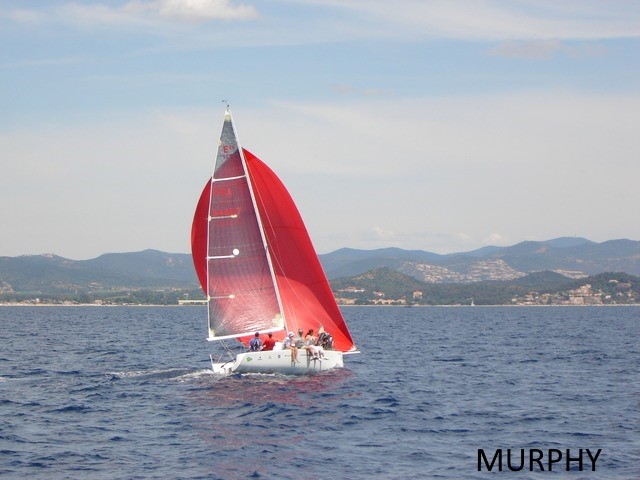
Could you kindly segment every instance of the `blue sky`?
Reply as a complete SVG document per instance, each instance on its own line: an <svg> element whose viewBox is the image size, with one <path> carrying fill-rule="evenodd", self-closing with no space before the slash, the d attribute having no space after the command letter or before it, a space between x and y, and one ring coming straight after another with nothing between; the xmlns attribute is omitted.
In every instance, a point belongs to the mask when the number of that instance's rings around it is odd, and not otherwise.
<svg viewBox="0 0 640 480"><path fill-rule="evenodd" d="M152 248L172 252L188 252L192 210L211 169L224 111L222 98L230 102L242 144L269 164L287 184L304 217L318 251L324 253L346 246L367 249L393 246L441 253L575 235L601 241L616 238L640 239L640 134L640 1L446 1L264 0L0 1L0 199L3 221L0 255L53 253L78 260L103 254Z"/></svg>

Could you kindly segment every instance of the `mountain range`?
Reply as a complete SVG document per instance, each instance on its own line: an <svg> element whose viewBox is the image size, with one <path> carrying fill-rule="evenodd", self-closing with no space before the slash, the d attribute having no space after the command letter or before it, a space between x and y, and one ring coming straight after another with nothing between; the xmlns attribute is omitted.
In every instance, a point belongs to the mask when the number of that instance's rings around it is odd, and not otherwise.
<svg viewBox="0 0 640 480"><path fill-rule="evenodd" d="M491 280L514 280L538 271L553 271L569 278L578 278L605 272L622 272L640 276L640 241L621 239L597 243L584 238L565 237L540 242L528 241L505 247L490 246L472 251L442 255L425 251L394 248L367 250L344 248L319 256L330 280L359 275L374 269L387 268L428 283L470 283ZM90 260L72 260L50 254L12 257L0 257L0 294L25 293L59 294L63 293L133 289L199 289L190 254L168 253L152 250L131 253L109 253Z"/></svg>
<svg viewBox="0 0 640 480"><path fill-rule="evenodd" d="M578 278L605 272L623 272L634 275L640 275L640 241L621 239L597 243L584 238L572 237L563 237L546 241L527 241L506 247L490 246L467 252L442 255L424 251L390 248L375 250L359 250L344 248L320 257L329 278L349 277L377 268L386 267L430 283L467 283L490 280L509 280L522 277L529 273L540 271L554 271L570 278Z"/></svg>
<svg viewBox="0 0 640 480"><path fill-rule="evenodd" d="M51 254L41 255L30 255L14 257L0 257L0 293L47 293L51 294L116 289L197 288L197 282L190 254L171 254L153 250L145 250L140 252L128 253L109 253L90 260L72 260Z"/></svg>

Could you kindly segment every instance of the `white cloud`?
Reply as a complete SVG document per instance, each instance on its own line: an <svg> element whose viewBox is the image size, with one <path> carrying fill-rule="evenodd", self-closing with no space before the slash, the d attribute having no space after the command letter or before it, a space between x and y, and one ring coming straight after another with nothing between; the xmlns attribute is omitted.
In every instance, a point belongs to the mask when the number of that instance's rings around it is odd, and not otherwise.
<svg viewBox="0 0 640 480"><path fill-rule="evenodd" d="M227 0L133 0L121 7L122 11L134 14L148 14L174 20L201 21L218 19L229 20L244 20L254 18L258 15L254 7L241 4L236 6Z"/></svg>
<svg viewBox="0 0 640 480"><path fill-rule="evenodd" d="M46 16L42 12L37 10L23 9L15 9L3 13L0 9L0 18L4 17L14 22L24 24L36 24L40 23L46 19Z"/></svg>
<svg viewBox="0 0 640 480"><path fill-rule="evenodd" d="M573 1L569 0L489 0L485 1L469 0L399 0L392 2L385 0L371 0L364 2L357 0L300 0L291 3L305 3L351 10L360 18L367 17L379 30L382 35L388 35L391 31L404 36L420 36L487 40L556 38L567 39L589 39L635 37L640 36L640 3L624 0L612 0L605 2L594 0Z"/></svg>
<svg viewBox="0 0 640 480"><path fill-rule="evenodd" d="M376 237L385 241L387 241L392 238L396 235L393 231L386 230L379 226L374 226L373 231Z"/></svg>
<svg viewBox="0 0 640 480"><path fill-rule="evenodd" d="M52 21L86 27L101 25L153 25L157 23L182 23L205 22L214 20L237 21L253 19L259 15L254 7L243 4L237 4L230 0L132 0L120 5L115 5L108 3L93 3L89 4L70 2L38 9L21 9L9 10L0 15L17 23L32 24Z"/></svg>
<svg viewBox="0 0 640 480"><path fill-rule="evenodd" d="M6 10L1 16L17 22L64 22L81 26L118 25L156 26L171 23L194 23L221 20L233 22L260 18L261 22L249 33L254 44L310 43L352 39L394 38L408 40L439 38L491 41L516 40L538 41L550 39L569 40L596 40L600 39L640 37L640 3L627 0L610 0L606 2L591 0L576 1L570 0L459 0L455 1L435 0L369 0L365 2L358 0L272 0L236 2L232 0L131 0L119 6L106 2L89 4L70 2L38 9L22 9ZM234 35L235 42L242 41L246 32L240 35L225 28L225 35ZM533 45L519 44L516 49L532 51ZM513 51L514 45L501 47L498 51ZM212 39L219 41L221 36L212 35Z"/></svg>
<svg viewBox="0 0 640 480"><path fill-rule="evenodd" d="M488 245L505 245L507 244L507 240L504 236L499 233L493 233L484 239L484 243Z"/></svg>
<svg viewBox="0 0 640 480"><path fill-rule="evenodd" d="M601 57L607 54L607 49L605 46L593 43L575 46L571 46L557 39L518 41L511 40L503 42L490 50L490 54L496 56L519 58L547 59L559 53L575 58Z"/></svg>

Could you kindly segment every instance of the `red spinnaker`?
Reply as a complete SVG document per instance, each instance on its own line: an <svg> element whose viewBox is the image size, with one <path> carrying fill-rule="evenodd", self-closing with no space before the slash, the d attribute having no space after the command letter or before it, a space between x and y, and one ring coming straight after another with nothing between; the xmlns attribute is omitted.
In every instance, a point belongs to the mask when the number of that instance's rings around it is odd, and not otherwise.
<svg viewBox="0 0 640 480"><path fill-rule="evenodd" d="M334 337L334 349L348 351L354 347L353 340L333 295L331 288L318 258L300 214L290 195L280 180L271 169L258 158L244 148L244 154L270 253L283 306L286 325L289 330L303 329L304 333L313 328L316 336L320 325Z"/></svg>
<svg viewBox="0 0 640 480"><path fill-rule="evenodd" d="M207 264L206 260L207 254L207 234L208 212L210 200L211 180L207 180L196 207L192 224L191 235L191 240L192 258L198 279L204 294L207 295Z"/></svg>

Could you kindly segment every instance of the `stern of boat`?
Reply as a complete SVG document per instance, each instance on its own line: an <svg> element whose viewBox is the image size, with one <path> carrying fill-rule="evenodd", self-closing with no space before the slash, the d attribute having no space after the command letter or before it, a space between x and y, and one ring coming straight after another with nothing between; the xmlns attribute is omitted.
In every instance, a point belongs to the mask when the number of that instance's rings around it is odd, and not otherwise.
<svg viewBox="0 0 640 480"><path fill-rule="evenodd" d="M214 361L213 355L210 355L211 362L213 373L219 375L228 375L233 373L234 368L236 361L229 361L222 363Z"/></svg>

